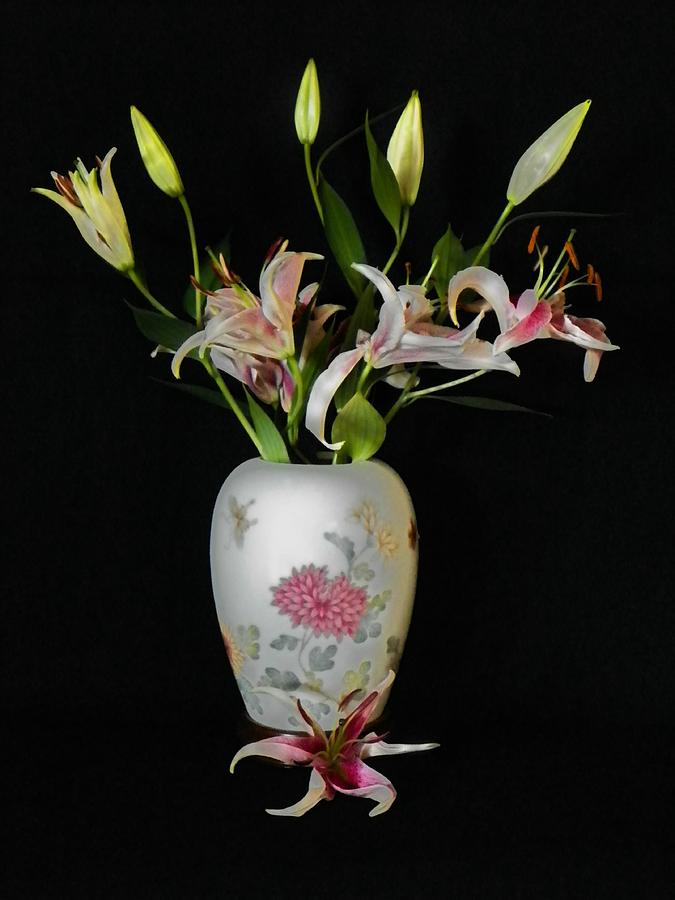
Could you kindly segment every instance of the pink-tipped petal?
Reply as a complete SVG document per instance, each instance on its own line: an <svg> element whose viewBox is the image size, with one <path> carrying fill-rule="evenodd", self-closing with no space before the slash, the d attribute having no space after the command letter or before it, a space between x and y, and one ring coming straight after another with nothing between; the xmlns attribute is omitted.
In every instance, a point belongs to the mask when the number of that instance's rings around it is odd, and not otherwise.
<svg viewBox="0 0 675 900"><path fill-rule="evenodd" d="M368 361L375 366L379 367L378 361L390 351L398 346L404 334L405 324L404 311L398 300L385 300L380 309L378 325L371 337L368 353Z"/></svg>
<svg viewBox="0 0 675 900"><path fill-rule="evenodd" d="M321 800L330 798L323 779L316 770L312 769L310 777L308 792L294 805L281 809L265 809L267 813L274 816L295 817L300 817L319 803Z"/></svg>
<svg viewBox="0 0 675 900"><path fill-rule="evenodd" d="M515 307L516 314L519 320L524 318L530 315L537 305L538 301L536 292L532 289L528 289L521 294Z"/></svg>
<svg viewBox="0 0 675 900"><path fill-rule="evenodd" d="M358 738L372 713L384 692L389 688L395 677L394 670L390 670L385 677L374 689L349 715L346 719L343 726L343 734L345 743L353 741Z"/></svg>
<svg viewBox="0 0 675 900"><path fill-rule="evenodd" d="M310 764L315 753L323 749L319 741L313 736L306 736L280 735L250 743L241 748L234 756L230 765L230 770L232 774L237 763L246 757L255 756L261 756L277 760L287 765L300 764Z"/></svg>
<svg viewBox="0 0 675 900"><path fill-rule="evenodd" d="M338 770L327 770L324 774L325 780L337 791L348 796L363 797L373 800L377 805L368 813L371 817L382 814L390 808L396 797L396 791L391 783L385 776L368 766L359 759L355 758L348 760L341 760Z"/></svg>
<svg viewBox="0 0 675 900"><path fill-rule="evenodd" d="M514 324L516 317L515 310L510 300L507 286L503 278L485 267L479 266L473 266L457 273L450 281L448 288L448 308L452 321L457 325L456 309L459 296L465 289L473 289L490 304L496 314L501 332L505 332Z"/></svg>
<svg viewBox="0 0 675 900"><path fill-rule="evenodd" d="M273 325L282 331L292 340L292 320L298 294L299 284L305 262L309 259L323 259L321 255L309 253L282 252L277 255L262 272L260 280L260 294L264 315Z"/></svg>
<svg viewBox="0 0 675 900"><path fill-rule="evenodd" d="M332 450L339 450L343 442L332 444L325 440L325 421L330 404L335 394L342 383L363 357L366 351L366 345L338 354L325 371L320 374L314 383L307 404L305 422L307 429L313 434L328 448Z"/></svg>
<svg viewBox="0 0 675 900"><path fill-rule="evenodd" d="M496 338L493 348L494 353L506 352L514 347L520 346L541 337L548 337L547 327L551 321L552 313L550 304L544 300L536 304L529 313L525 314L522 318L507 331Z"/></svg>

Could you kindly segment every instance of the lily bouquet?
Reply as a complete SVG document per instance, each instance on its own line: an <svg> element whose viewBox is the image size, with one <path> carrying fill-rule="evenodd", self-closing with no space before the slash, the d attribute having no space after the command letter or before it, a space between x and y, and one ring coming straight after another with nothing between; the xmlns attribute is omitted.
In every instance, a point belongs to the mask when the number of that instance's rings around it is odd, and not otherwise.
<svg viewBox="0 0 675 900"><path fill-rule="evenodd" d="M404 283L397 285L389 277L403 247L425 162L420 97L413 91L394 128L385 154L376 143L367 114L362 126L324 151L315 164L311 158L322 113L316 64L310 60L303 74L295 105L295 128L302 147L310 192L329 247L353 299L320 303L321 283L303 284L305 265L324 259L320 253L290 251L287 241L276 241L265 257L256 290L246 284L233 268L229 245L207 250L206 258L200 261L194 223L179 170L167 146L145 116L132 105L131 120L145 169L159 189L179 202L185 214L192 255L192 275L181 309L158 301L139 272L126 218L110 169L115 147L89 171L79 159L68 176L51 173L57 190L33 189L63 207L93 250L134 284L150 308L131 307L138 329L155 345L153 355L170 353L172 374L179 380L188 367L204 369L214 387L182 383L176 385L233 412L262 459L279 463L330 460L337 463L369 459L385 440L387 425L400 410L430 395L445 396L457 386L495 369L518 376L519 366L509 353L524 344L543 337L574 343L585 351L584 378L593 380L603 352L618 349L607 339L602 321L568 314L567 293L572 287L589 284L600 301L603 287L598 272L590 265L581 271L570 234L551 265L536 226L526 249L535 259L533 283L515 299L501 276L487 267L491 250L515 210L558 171L568 155L590 107L589 99L573 107L527 148L515 166L506 191L506 206L482 244L466 250L449 226L435 243L424 277L411 282L411 265L406 263ZM323 173L326 159L345 139L364 135L374 199L393 232L393 250L380 268L370 264L354 216ZM494 312L500 333L492 343L478 336L482 321ZM443 369L468 373L439 383L421 384L423 376L436 380Z"/></svg>

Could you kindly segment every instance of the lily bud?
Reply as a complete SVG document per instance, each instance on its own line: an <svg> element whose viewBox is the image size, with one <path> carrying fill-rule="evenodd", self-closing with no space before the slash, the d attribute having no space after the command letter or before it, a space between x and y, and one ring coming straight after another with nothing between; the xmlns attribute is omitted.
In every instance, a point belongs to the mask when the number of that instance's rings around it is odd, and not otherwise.
<svg viewBox="0 0 675 900"><path fill-rule="evenodd" d="M592 100L586 100L569 111L559 119L532 144L521 157L514 168L507 190L507 198L514 206L521 203L555 174L564 162L575 140L590 106Z"/></svg>
<svg viewBox="0 0 675 900"><path fill-rule="evenodd" d="M295 110L295 125L298 138L301 143L312 145L315 141L318 130L321 110L319 85L316 64L311 57L305 69L297 96Z"/></svg>
<svg viewBox="0 0 675 900"><path fill-rule="evenodd" d="M155 129L147 119L135 106L131 106L131 119L142 160L150 177L157 187L170 197L178 197L184 193L184 187L176 164L169 150Z"/></svg>
<svg viewBox="0 0 675 900"><path fill-rule="evenodd" d="M399 187L402 203L409 207L415 203L419 188L424 161L424 147L420 101L417 91L413 92L394 130L387 149L387 159L396 177Z"/></svg>

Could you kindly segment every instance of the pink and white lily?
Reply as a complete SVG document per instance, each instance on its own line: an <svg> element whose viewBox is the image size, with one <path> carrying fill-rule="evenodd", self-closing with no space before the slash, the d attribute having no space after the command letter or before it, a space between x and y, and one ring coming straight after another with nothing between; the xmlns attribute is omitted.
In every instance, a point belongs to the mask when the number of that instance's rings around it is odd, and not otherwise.
<svg viewBox="0 0 675 900"><path fill-rule="evenodd" d="M311 770L308 792L300 801L286 808L265 810L271 815L300 817L324 799L332 800L336 793L358 797L365 797L376 802L376 806L369 812L370 817L385 813L396 799L396 791L389 780L364 762L366 758L428 750L438 747L438 743L412 744L389 744L373 732L361 735L382 694L395 678L391 670L385 680L349 714L338 722L335 729L328 735L304 709L298 699L297 707L308 733L304 736L282 734L245 745L234 757L230 766L231 773L241 759L251 756L263 756L290 765L309 766ZM344 698L338 709L338 715L345 710L357 692L353 692Z"/></svg>
<svg viewBox="0 0 675 900"><path fill-rule="evenodd" d="M208 350L215 366L245 384L264 402L271 403L279 399L284 409L289 410L294 383L285 361L295 353L293 326L294 317L311 303L319 285L309 285L297 294L304 264L308 260L324 258L320 254L287 252L285 241L274 257L263 268L260 279L260 298L235 280L227 282L227 286L214 292L207 292L204 328L187 339L175 352L172 367L173 375L179 379L182 360L196 348L202 358ZM324 334L323 326L328 318L343 307L326 304L312 309L299 360L300 368Z"/></svg>
<svg viewBox="0 0 675 900"><path fill-rule="evenodd" d="M324 372L316 379L307 404L306 427L330 449L337 450L342 445L328 443L325 439L325 421L330 404L339 387L359 362L364 361L372 368L387 368L408 363L432 362L449 369L500 369L519 375L518 365L503 352L495 352L491 344L476 337L476 332L482 318L482 312L463 330L435 324L432 320L433 306L425 296L424 289L416 285L404 285L397 290L385 275L371 266L356 263L352 266L374 284L384 299L379 314L378 326L372 334L362 331L357 336L356 348L337 355Z"/></svg>
<svg viewBox="0 0 675 900"><path fill-rule="evenodd" d="M569 341L585 349L584 372L585 381L590 382L594 378L603 352L620 349L605 336L605 326L597 319L568 316L564 311L564 293L559 291L551 297L538 297L535 290L526 290L519 298L515 305L511 302L508 289L503 278L485 267L475 266L459 272L451 279L448 290L448 308L452 318L456 322L456 309L459 296L466 289L474 289L494 309L499 325L500 333L493 345L493 353L501 353L539 338L551 338Z"/></svg>

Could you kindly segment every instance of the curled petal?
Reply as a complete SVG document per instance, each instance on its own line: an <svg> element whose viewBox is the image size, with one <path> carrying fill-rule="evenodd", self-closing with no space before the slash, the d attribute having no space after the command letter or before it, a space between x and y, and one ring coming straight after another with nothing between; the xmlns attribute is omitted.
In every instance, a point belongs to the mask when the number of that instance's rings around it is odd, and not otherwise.
<svg viewBox="0 0 675 900"><path fill-rule="evenodd" d="M192 335L175 351L171 366L172 373L176 379L180 379L180 369L183 359L193 350L201 346L205 339L206 331L200 331Z"/></svg>
<svg viewBox="0 0 675 900"><path fill-rule="evenodd" d="M279 735L247 744L238 751L233 758L230 765L230 770L232 774L237 763L244 758L252 756L262 756L279 761L287 765L298 764L310 764L315 753L322 748L321 744L312 736Z"/></svg>
<svg viewBox="0 0 675 900"><path fill-rule="evenodd" d="M508 289L503 278L485 267L479 266L473 266L458 272L450 281L448 288L448 308L453 324L458 325L456 310L459 295L466 289L473 289L490 304L496 314L501 332L507 331L515 322L516 314L509 297Z"/></svg>
<svg viewBox="0 0 675 900"><path fill-rule="evenodd" d="M563 315L555 317L548 331L550 337L571 342L585 349L584 368L584 377L586 382L591 382L595 377L603 352L619 349L618 345L613 345L605 335L605 326L601 321L591 318L580 318L572 316Z"/></svg>
<svg viewBox="0 0 675 900"><path fill-rule="evenodd" d="M363 357L366 351L366 344L338 355L318 377L314 383L307 403L305 423L308 430L313 434L327 447L332 450L339 450L343 442L332 444L325 441L325 422L330 403L341 384Z"/></svg>
<svg viewBox="0 0 675 900"><path fill-rule="evenodd" d="M375 688L348 716L343 725L343 737L345 743L353 741L360 735L383 694L391 685L395 678L395 674L393 670L389 670L386 676Z"/></svg>
<svg viewBox="0 0 675 900"><path fill-rule="evenodd" d="M270 322L284 333L288 346L288 353L293 352L292 320L295 309L301 275L306 259L322 259L322 255L310 253L281 252L263 270L260 280L260 292L263 313Z"/></svg>
<svg viewBox="0 0 675 900"><path fill-rule="evenodd" d="M493 345L489 342L477 338L463 345L457 356L450 358L446 361L438 361L443 368L464 370L470 369L504 370L519 377L520 370L516 362L503 352L499 353L494 352Z"/></svg>
<svg viewBox="0 0 675 900"><path fill-rule="evenodd" d="M282 809L266 809L267 813L274 816L282 816L299 817L315 806L323 799L331 799L323 779L316 770L312 769L310 778L308 791L303 798L293 805Z"/></svg>
<svg viewBox="0 0 675 900"><path fill-rule="evenodd" d="M352 263L352 267L373 283L380 293L385 302L390 301L400 303L396 289L388 277L377 269L366 264Z"/></svg>
<svg viewBox="0 0 675 900"><path fill-rule="evenodd" d="M361 759L355 758L348 760L342 760L338 769L334 771L329 769L323 773L325 779L332 788L339 792L349 796L364 797L374 800L377 805L368 813L371 817L382 814L390 808L396 797L396 791L392 784L385 776L363 763Z"/></svg>

